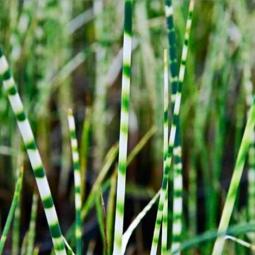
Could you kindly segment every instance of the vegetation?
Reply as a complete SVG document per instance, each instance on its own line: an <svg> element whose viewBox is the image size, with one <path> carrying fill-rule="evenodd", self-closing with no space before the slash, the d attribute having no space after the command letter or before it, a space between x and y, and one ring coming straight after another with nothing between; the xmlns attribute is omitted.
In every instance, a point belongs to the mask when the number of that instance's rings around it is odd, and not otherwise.
<svg viewBox="0 0 255 255"><path fill-rule="evenodd" d="M254 51L255 2L251 0L150 0L104 0L12 0L8 1L0 0L0 231L0 254L102 254L106 255L137 254L255 254L255 148Z"/></svg>

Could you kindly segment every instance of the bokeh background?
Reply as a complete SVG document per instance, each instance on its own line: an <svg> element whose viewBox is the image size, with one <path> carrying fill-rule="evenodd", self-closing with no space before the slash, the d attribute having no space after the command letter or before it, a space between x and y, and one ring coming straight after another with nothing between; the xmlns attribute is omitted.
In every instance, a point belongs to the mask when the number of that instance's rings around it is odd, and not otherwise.
<svg viewBox="0 0 255 255"><path fill-rule="evenodd" d="M124 9L122 0L54 0L36 1L0 0L0 43L10 63L42 156L63 231L66 235L75 218L73 176L70 145L67 123L67 110L71 107L75 115L82 173L82 196L84 205L95 182L105 164L110 163L106 174L96 191L98 195L83 221L84 254L103 254L102 228L100 232L100 207L103 198L108 231L112 236L114 193L116 180L117 146L119 135L123 25ZM181 110L181 136L183 152L184 196L184 223L183 240L188 240L217 227L242 136L253 94L255 47L254 27L255 23L255 2L251 0L196 0L191 35ZM168 47L166 25L163 0L135 0L133 16L134 37L133 42L129 140L129 154L137 150L128 168L126 197L125 228L160 188L162 175L163 101L163 50ZM37 193L34 177L20 137L14 117L4 92L0 90L0 230L4 225L12 199L19 166L24 166L24 176L21 199L18 209L20 216L18 228L19 247L23 247L29 226L33 193ZM252 190L254 180L248 175L249 169L254 169L254 158L250 155L242 179L237 204L230 224L244 223L255 218L255 194ZM127 254L149 254L156 213L155 205L135 231L129 244ZM37 213L35 245L39 247L41 254L50 254L52 244L41 203L39 201ZM188 4L187 0L173 1L179 59L182 47ZM191 248L185 254L209 254L213 242L209 241ZM226 254L249 254L249 250L229 241L226 246ZM5 247L5 254L13 254L14 225ZM242 234L241 238L253 243L254 238Z"/></svg>

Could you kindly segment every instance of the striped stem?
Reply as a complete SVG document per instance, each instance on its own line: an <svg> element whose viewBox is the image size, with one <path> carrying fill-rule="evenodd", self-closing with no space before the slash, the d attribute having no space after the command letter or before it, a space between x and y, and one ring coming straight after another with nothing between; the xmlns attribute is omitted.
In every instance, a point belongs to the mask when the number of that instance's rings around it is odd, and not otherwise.
<svg viewBox="0 0 255 255"><path fill-rule="evenodd" d="M167 54L168 54L167 50L164 50L164 99L163 126L164 131L163 132L163 165L164 173L171 169L169 169L166 164L168 155L168 141L169 125L168 121L169 99L168 100L169 92L169 85L168 64L168 59ZM162 246L161 250L162 254L166 254L167 252L168 226L168 191L167 190L166 195L165 200L161 201L163 202L163 213L162 234ZM163 175L167 178L166 181L167 183L169 179L169 171L168 173ZM169 186L169 182L168 185L167 189L168 190Z"/></svg>
<svg viewBox="0 0 255 255"><path fill-rule="evenodd" d="M16 185L13 198L11 205L6 222L1 236L0 243L0 255L3 253L3 249L9 232L11 225L12 220L15 212L16 207L20 198L22 185L23 175L23 171L22 167L16 184Z"/></svg>
<svg viewBox="0 0 255 255"><path fill-rule="evenodd" d="M124 205L125 195L126 175L127 153L128 132L129 98L130 91L131 67L132 38L132 16L133 0L125 0L125 9L124 28L123 51L123 62L122 81L121 104L120 130L119 145L118 173L117 184L116 208L115 213L115 219L114 242L113 255L117 255L121 254L122 248L123 220L124 222Z"/></svg>
<svg viewBox="0 0 255 255"><path fill-rule="evenodd" d="M222 233L226 232L229 224L230 218L234 208L234 205L238 191L238 189L243 171L244 166L250 145L253 131L255 123L255 103L253 100L253 104L250 110L245 129L241 144L239 150L235 166L230 184L225 203L221 217L220 223L218 228L218 232ZM222 236L216 239L213 249L212 255L218 255L222 254L223 249L225 240Z"/></svg>
<svg viewBox="0 0 255 255"><path fill-rule="evenodd" d="M178 88L178 67L177 60L176 39L175 30L173 16L173 8L171 0L165 0L165 12L167 25L168 39L169 49L168 54L169 52L169 59L170 65L169 65L171 76L172 94L171 96L172 108L174 107L175 99ZM162 183L162 189L158 206L158 208L152 243L151 252L150 254L152 255L157 253L157 248L163 211L164 211L164 217L163 221L166 221L166 217L169 217L168 213L168 209L164 209L164 205L169 203L168 202L169 175L171 164L167 165L169 161L169 158L173 156L168 154L164 160L164 171ZM168 229L167 223L164 226L164 231L162 228L163 240L168 238L166 237L163 236L167 235L167 227Z"/></svg>
<svg viewBox="0 0 255 255"><path fill-rule="evenodd" d="M176 95L179 88L178 71L177 50L176 35L173 15L174 11L172 3L172 0L165 0L165 12L167 27L168 38L169 50L169 71L171 74L171 100L172 112L174 107ZM166 191L166 200L164 201L164 205L167 206L171 207L168 196L169 194L169 185L172 185L172 180L175 174L174 174L170 176L169 177L169 184ZM177 155L174 154L178 151L175 148L173 151L173 161L174 165L173 167L173 171L176 172L176 163ZM177 137L179 137L179 118L177 121ZM170 214L166 215L163 218L169 217L168 223L170 226ZM177 143L178 142L179 144L179 139L175 139L175 146L179 147ZM162 231L165 232L169 232L166 230ZM167 212L166 208L164 211ZM169 154L168 157L170 156Z"/></svg>
<svg viewBox="0 0 255 255"><path fill-rule="evenodd" d="M168 197L170 180L169 177L171 164L168 166L168 159L171 155L164 153L164 173L162 183L162 194L160 197L160 199L157 216L156 223L158 230L155 225L155 227L152 245L151 254L156 254L158 242L158 238L160 230L161 220L163 219L162 232L162 253L164 254L167 250L168 220L169 216L168 211ZM165 0L165 11L167 27L168 36L169 52L168 50L169 56L169 61L170 65L169 66L171 75L172 93L171 101L173 106L175 102L175 96L177 91L178 85L178 69L177 60L176 39L175 30L173 18L173 8L171 0ZM163 118L168 117L168 114L166 113ZM167 185L164 188L164 183ZM161 214L163 213L163 218L162 218Z"/></svg>
<svg viewBox="0 0 255 255"><path fill-rule="evenodd" d="M68 118L69 134L71 142L72 154L73 163L74 171L74 175L75 197L75 215L76 220L75 225L76 249L76 253L77 255L81 255L82 253L82 229L81 208L81 185L80 166L78 148L78 144L76 136L75 122L73 114L71 109L69 109L68 114Z"/></svg>
<svg viewBox="0 0 255 255"><path fill-rule="evenodd" d="M173 154L174 155L173 176L173 214L172 237L172 251L179 249L181 243L182 225L183 203L182 192L183 194L183 185L182 162L182 152L180 134L180 120L177 120L178 125L177 132ZM178 82L179 80L179 87L181 93L182 87L184 80L185 73L186 67L186 63L188 54L190 34L192 22L192 18L194 7L194 0L190 0L189 6L188 17L187 19L183 46L181 58L180 68Z"/></svg>
<svg viewBox="0 0 255 255"><path fill-rule="evenodd" d="M173 121L171 127L169 142L168 153L166 161L166 168L168 172L169 172L171 165L172 159L172 155L174 152L173 158L176 159L174 174L174 198L173 209L174 213L173 220L173 244L172 249L175 250L180 244L180 238L182 225L181 221L182 209L182 184L181 157L181 150L180 146L176 146L176 142L178 137L179 118L181 99L181 86L184 80L185 69L186 65L186 61L188 53L188 44L191 25L192 19L191 19L194 6L194 1L190 0L189 13L186 27L184 45L182 51L180 71L178 76L178 72L177 61L174 47L175 43L175 38L173 22L173 16L172 18L173 11L171 1L166 1L166 6L165 8L166 12L169 36L170 52L170 66L172 77L172 95L171 99L173 106ZM165 183L163 175L162 190L160 201L162 196L164 206L167 206L168 198L166 201L168 189L167 181ZM158 239L154 236L152 245L151 254L156 254ZM163 222L168 216L167 209L162 208L162 205L159 204L158 211L162 210L166 213L163 216ZM169 173L165 173L167 179L169 178ZM160 226L161 222L157 222L156 224ZM167 250L163 250L163 254L167 252ZM169 238L163 237L167 240ZM162 232L165 233L166 229Z"/></svg>
<svg viewBox="0 0 255 255"><path fill-rule="evenodd" d="M168 146L168 110L169 106L168 97L169 79L168 72L168 63L167 50L164 50L164 108L163 119L164 123L163 125L164 129L163 150L163 168L164 170L162 182L162 187L160 191L160 196L156 218L152 242L151 250L150 254L156 254L157 252L157 248L158 244L161 225L162 218L163 214L163 207L165 211L166 209L164 206L165 197L163 197L163 187L165 184L168 185L168 180L169 170L170 170L167 166L166 162L167 164ZM165 223L164 219L165 220L164 218L163 222L164 228L164 232L162 229L162 243L166 244L167 242L167 218ZM165 215L167 215L167 211L165 213Z"/></svg>
<svg viewBox="0 0 255 255"><path fill-rule="evenodd" d="M169 65L171 76L171 97L172 109L174 106L175 100L177 93L179 85L178 78L178 64L177 57L176 40L175 25L174 27L173 11L172 0L165 0L165 12L167 27L168 39L169 49L168 54L169 52L169 61L170 65Z"/></svg>
<svg viewBox="0 0 255 255"><path fill-rule="evenodd" d="M45 172L42 162L34 137L32 130L24 110L23 104L17 90L14 79L5 56L4 56L2 51L0 48L0 76L3 83L4 90L7 95L12 109L16 117L17 123L29 158L33 169L39 191L43 204L44 209L51 234L54 247L56 254L66 254L64 242L55 208L49 186Z"/></svg>

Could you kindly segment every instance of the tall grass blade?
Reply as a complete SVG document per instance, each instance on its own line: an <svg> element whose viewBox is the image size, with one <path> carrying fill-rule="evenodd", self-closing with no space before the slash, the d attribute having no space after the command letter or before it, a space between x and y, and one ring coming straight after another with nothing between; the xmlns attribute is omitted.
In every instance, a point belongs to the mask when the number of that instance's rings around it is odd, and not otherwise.
<svg viewBox="0 0 255 255"><path fill-rule="evenodd" d="M28 235L27 249L26 253L28 254L32 254L33 253L34 245L35 236L36 228L37 209L38 205L38 198L37 194L34 194L33 196L32 207L30 223L29 228Z"/></svg>
<svg viewBox="0 0 255 255"><path fill-rule="evenodd" d="M221 218L218 229L219 232L223 232L227 230L229 223L234 207L234 205L237 195L241 177L243 172L243 168L244 166L251 141L252 134L254 129L255 121L255 104L253 100L253 104L250 110L245 129L241 144L239 150L235 166L231 180L224 207L222 213ZM212 255L218 255L222 254L223 249L225 241L223 237L218 237L215 242L213 249Z"/></svg>
<svg viewBox="0 0 255 255"><path fill-rule="evenodd" d="M102 194L102 192L99 192L99 196L96 199L96 205L97 217L99 225L99 227L101 235L103 242L103 254L106 255L108 254L108 240L106 226L106 214L104 202Z"/></svg>
<svg viewBox="0 0 255 255"><path fill-rule="evenodd" d="M14 215L17 204L20 198L21 192L22 183L23 175L23 170L22 167L16 184L13 198L9 212L7 218L3 231L1 236L0 243L0 254L4 253L3 252L4 246L10 229L12 220Z"/></svg>

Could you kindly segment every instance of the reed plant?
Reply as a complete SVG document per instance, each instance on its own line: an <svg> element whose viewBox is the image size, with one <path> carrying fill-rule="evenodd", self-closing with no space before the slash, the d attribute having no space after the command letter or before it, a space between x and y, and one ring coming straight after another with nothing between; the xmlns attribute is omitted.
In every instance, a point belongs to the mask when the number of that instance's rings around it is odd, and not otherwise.
<svg viewBox="0 0 255 255"><path fill-rule="evenodd" d="M255 149L254 124L255 119L254 96L254 47L253 25L255 21L255 6L253 1L243 0L202 1L188 0L122 0L69 1L65 0L14 0L6 1L0 0L0 172L0 254L102 254L106 255L137 254L254 254Z"/></svg>

